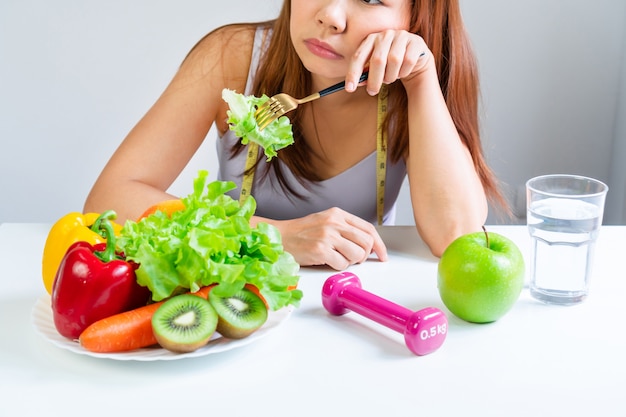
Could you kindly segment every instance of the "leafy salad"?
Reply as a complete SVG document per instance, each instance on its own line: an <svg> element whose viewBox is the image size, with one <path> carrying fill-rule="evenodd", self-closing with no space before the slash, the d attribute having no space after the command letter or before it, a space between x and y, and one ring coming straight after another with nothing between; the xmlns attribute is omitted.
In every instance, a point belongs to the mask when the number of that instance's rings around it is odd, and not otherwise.
<svg viewBox="0 0 626 417"><path fill-rule="evenodd" d="M118 246L124 253L127 259L139 264L136 274L139 284L150 288L154 302L185 291L196 291L205 285L218 284L213 290L227 297L248 283L256 286L271 310L277 310L288 305L298 305L303 293L297 289L299 265L290 253L284 251L280 232L273 226L263 222L252 228L249 221L256 209L256 200L251 196L241 205L225 193L237 187L234 182L214 181L207 183L208 172L202 170L194 181L194 192L182 199L185 208L168 215L160 211L143 218L137 222L128 220L125 224L118 239Z"/></svg>
<svg viewBox="0 0 626 417"><path fill-rule="evenodd" d="M270 124L265 129L260 130L254 116L257 107L269 100L268 96L264 95L259 98L252 95L247 96L225 88L222 92L222 98L226 101L229 106L230 110L227 111L229 128L241 139L242 144L246 145L250 142L256 143L263 148L268 161L277 155L277 151L290 145L294 142L291 122L288 117L282 116Z"/></svg>

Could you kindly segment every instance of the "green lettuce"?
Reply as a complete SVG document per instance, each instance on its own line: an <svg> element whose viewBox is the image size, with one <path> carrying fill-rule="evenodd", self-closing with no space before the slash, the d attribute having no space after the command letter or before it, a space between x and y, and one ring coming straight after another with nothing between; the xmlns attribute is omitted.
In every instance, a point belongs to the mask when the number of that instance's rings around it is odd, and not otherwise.
<svg viewBox="0 0 626 417"><path fill-rule="evenodd" d="M285 147L290 145L294 142L291 122L288 117L282 116L270 124L265 129L260 130L255 119L254 114L257 108L270 99L266 94L259 98L251 95L246 96L225 88L222 92L222 97L227 103L230 109L227 111L229 128L241 139L242 144L246 145L250 142L254 142L263 148L268 161L277 155L277 151Z"/></svg>
<svg viewBox="0 0 626 417"><path fill-rule="evenodd" d="M224 296L231 295L248 283L256 286L272 311L290 305L298 306L303 293L297 289L299 266L291 254L283 250L281 235L275 227L266 223L260 223L254 228L250 226L250 220L256 209L256 200L251 196L241 205L225 193L237 187L229 181L214 181L207 183L208 171L200 171L194 182L194 192L182 199L185 209L172 213L170 217L159 211L138 221L126 221L118 239L118 246L128 260L139 264L136 274L138 283L149 288L155 302L185 291L196 291L201 287L219 283L213 290Z"/></svg>

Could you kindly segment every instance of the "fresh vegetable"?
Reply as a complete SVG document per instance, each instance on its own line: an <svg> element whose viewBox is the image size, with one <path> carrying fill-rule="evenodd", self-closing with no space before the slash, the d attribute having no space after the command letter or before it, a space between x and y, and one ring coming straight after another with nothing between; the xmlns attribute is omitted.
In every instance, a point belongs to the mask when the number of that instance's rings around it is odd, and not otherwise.
<svg viewBox="0 0 626 417"><path fill-rule="evenodd" d="M259 297L264 304L267 310L268 308L269 310L269 306L267 302L261 294L258 288L253 285L249 284L245 284L244 288L247 289L253 293L258 297ZM287 290L292 290L296 288L296 286L290 286Z"/></svg>
<svg viewBox="0 0 626 417"><path fill-rule="evenodd" d="M216 290L221 296L230 296L248 283L257 287L271 309L276 310L288 305L298 305L303 293L297 288L299 266L291 254L284 251L279 230L266 223L260 223L254 228L250 226L250 220L256 208L255 198L249 198L241 205L224 193L237 187L233 182L214 181L207 184L207 171L201 171L194 182L194 192L182 200L185 208L167 215L159 211L137 222L127 221L122 230L117 244L129 259L140 265L136 272L138 282L151 290L153 301L159 301L185 291L196 291L201 287L218 283Z"/></svg>
<svg viewBox="0 0 626 417"><path fill-rule="evenodd" d="M60 264L67 251L72 244L79 241L87 242L93 245L105 242L105 238L101 236L99 225L102 219L106 217L112 223L115 233L119 233L122 226L112 221L112 212L108 212L100 214L94 213L83 214L76 212L71 212L56 221L50 230L45 243L42 260L42 274L43 282L46 290L50 295L52 292L52 286Z"/></svg>
<svg viewBox="0 0 626 417"><path fill-rule="evenodd" d="M136 266L124 260L115 250L116 239L112 225L105 216L99 223L107 242L94 245L81 241L71 245L61 263L53 285L51 303L55 327L60 334L75 340L87 326L100 319L147 304L150 295L148 289L137 285L135 271Z"/></svg>
<svg viewBox="0 0 626 417"><path fill-rule="evenodd" d="M78 340L81 346L87 350L98 353L112 353L128 351L155 345L157 341L153 333L151 323L151 319L154 313L163 302L149 304L144 306L104 318L93 323L84 330L80 335Z"/></svg>
<svg viewBox="0 0 626 417"><path fill-rule="evenodd" d="M171 199L170 200L166 200L153 205L150 207L137 219L138 221L145 217L147 217L152 214L158 211L161 211L169 216L174 212L184 209L184 205L181 199Z"/></svg>
<svg viewBox="0 0 626 417"><path fill-rule="evenodd" d="M98 353L112 353L129 351L156 345L157 341L152 328L152 317L157 310L166 300L150 304L105 318L95 322L89 326L80 334L79 341L80 345L87 350ZM207 286L202 288L193 294L206 299L211 288Z"/></svg>
<svg viewBox="0 0 626 417"><path fill-rule="evenodd" d="M252 95L246 96L225 88L222 92L222 98L228 103L230 110L227 111L229 128L239 137L244 145L250 142L255 142L263 148L268 161L277 155L277 151L285 147L290 145L294 142L291 122L288 117L282 116L262 130L259 129L254 114L257 108L270 98L265 95L259 98Z"/></svg>

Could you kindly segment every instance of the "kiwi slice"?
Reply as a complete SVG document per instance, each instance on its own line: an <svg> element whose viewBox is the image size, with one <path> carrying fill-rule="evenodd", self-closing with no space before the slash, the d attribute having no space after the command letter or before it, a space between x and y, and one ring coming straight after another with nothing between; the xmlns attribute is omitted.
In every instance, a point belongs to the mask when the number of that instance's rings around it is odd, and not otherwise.
<svg viewBox="0 0 626 417"><path fill-rule="evenodd" d="M166 300L155 312L152 318L152 326L155 337L160 346L168 350L181 353L194 351L207 344L217 327L218 315L207 299L192 294L181 294Z"/></svg>
<svg viewBox="0 0 626 417"><path fill-rule="evenodd" d="M242 288L230 296L220 296L211 291L208 298L218 315L217 332L226 338L237 339L245 338L261 327L266 321L268 317L268 313L267 308L263 300L256 294L246 288Z"/></svg>

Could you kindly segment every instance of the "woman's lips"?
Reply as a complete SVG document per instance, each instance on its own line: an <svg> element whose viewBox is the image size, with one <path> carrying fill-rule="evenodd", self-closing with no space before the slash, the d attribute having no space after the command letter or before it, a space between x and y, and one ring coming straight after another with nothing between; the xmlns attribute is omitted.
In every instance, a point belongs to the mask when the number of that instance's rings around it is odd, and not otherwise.
<svg viewBox="0 0 626 417"><path fill-rule="evenodd" d="M337 52L328 44L324 42L320 41L316 39L306 39L304 42L309 51L315 55L327 59L341 59L342 55Z"/></svg>

